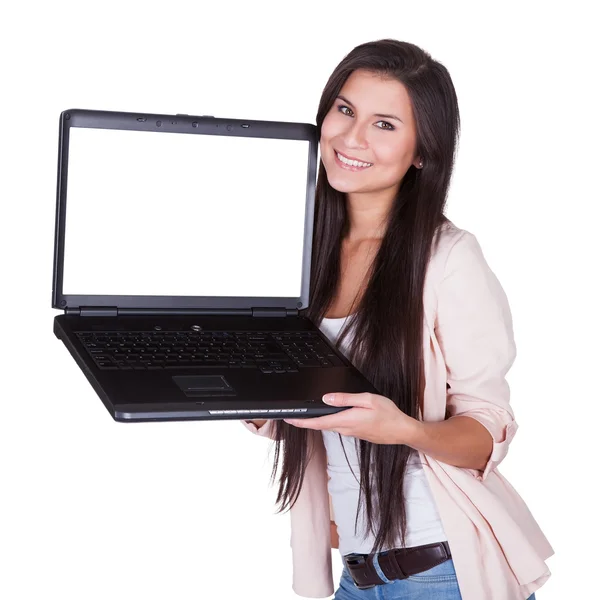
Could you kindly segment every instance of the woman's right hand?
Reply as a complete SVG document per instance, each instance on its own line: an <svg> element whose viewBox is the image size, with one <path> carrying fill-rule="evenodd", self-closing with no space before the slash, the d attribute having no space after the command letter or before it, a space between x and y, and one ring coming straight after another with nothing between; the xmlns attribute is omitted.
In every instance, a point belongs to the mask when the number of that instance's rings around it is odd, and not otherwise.
<svg viewBox="0 0 594 600"><path fill-rule="evenodd" d="M264 425L269 420L250 420L250 422L254 424L258 429Z"/></svg>

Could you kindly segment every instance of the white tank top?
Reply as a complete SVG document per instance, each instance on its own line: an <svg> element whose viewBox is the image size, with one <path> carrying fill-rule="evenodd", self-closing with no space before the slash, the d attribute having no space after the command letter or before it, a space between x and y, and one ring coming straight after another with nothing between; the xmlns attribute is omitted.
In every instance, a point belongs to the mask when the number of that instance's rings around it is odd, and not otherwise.
<svg viewBox="0 0 594 600"><path fill-rule="evenodd" d="M366 512L363 498L355 535L355 523L360 485L360 473L357 447L359 440L351 436L342 436L348 459L348 463L340 442L339 433L324 431L322 433L328 459L328 487L332 502L339 539L339 552L343 556L352 552L361 553L370 553L374 540L372 536L363 536ZM417 451L412 451L404 480L404 491L407 519L407 535L404 543L397 544L396 547L410 547L447 540L442 524ZM324 318L319 328L330 341L334 344L343 326L350 317L334 319ZM348 334L339 350L350 359L351 334ZM353 477L349 464L356 476ZM386 547L380 550L390 549Z"/></svg>

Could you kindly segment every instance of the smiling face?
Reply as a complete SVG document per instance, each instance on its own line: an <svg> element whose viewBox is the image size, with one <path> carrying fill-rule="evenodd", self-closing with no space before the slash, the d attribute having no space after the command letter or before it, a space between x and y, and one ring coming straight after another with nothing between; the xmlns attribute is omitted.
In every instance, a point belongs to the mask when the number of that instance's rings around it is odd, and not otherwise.
<svg viewBox="0 0 594 600"><path fill-rule="evenodd" d="M412 164L419 168L419 157L415 157L416 133L412 107L405 87L397 80L366 71L356 70L348 78L322 124L320 144L321 158L327 173L329 184L336 190L351 194L390 194L395 197L402 179Z"/></svg>

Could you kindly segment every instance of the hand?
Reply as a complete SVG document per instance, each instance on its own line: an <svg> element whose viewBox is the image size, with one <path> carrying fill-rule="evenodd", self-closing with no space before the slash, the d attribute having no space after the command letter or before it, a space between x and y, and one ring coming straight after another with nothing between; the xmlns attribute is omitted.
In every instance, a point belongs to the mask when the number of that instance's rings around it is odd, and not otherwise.
<svg viewBox="0 0 594 600"><path fill-rule="evenodd" d="M297 427L319 430L335 431L343 435L356 437L377 444L408 444L414 437L420 422L402 412L390 399L380 395L367 393L352 394L342 393L326 394L322 399L326 403L333 406L348 406L353 408L333 414L320 417L303 419L283 419L288 423Z"/></svg>

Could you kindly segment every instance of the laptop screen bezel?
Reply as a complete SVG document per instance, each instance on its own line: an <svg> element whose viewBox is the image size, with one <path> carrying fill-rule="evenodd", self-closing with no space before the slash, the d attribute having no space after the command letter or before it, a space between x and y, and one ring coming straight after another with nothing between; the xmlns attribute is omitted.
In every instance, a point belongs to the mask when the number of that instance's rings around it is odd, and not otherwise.
<svg viewBox="0 0 594 600"><path fill-rule="evenodd" d="M84 307L112 307L127 309L182 311L195 309L206 310L248 310L254 308L284 308L294 310L303 310L309 306L310 281L318 145L318 130L313 124L271 121L229 119L204 116L153 114L77 109L72 109L61 112L59 124L59 134L55 238L52 289L52 307L67 311ZM297 297L248 297L83 295L63 294L64 247L67 204L66 200L68 169L69 134L71 127L148 131L194 135L214 135L298 140L309 141L301 287L301 294Z"/></svg>

